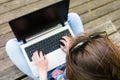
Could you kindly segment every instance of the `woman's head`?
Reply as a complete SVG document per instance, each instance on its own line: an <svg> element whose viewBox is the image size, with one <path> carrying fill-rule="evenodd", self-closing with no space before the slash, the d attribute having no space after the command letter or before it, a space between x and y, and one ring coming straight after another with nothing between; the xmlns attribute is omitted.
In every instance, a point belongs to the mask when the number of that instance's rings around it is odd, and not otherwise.
<svg viewBox="0 0 120 80"><path fill-rule="evenodd" d="M89 36L84 34L85 35L80 36L76 38L74 43L69 52L69 54L67 54L66 61L67 59L66 68L66 75L68 79L73 80L120 80L120 53L115 45L108 39L107 35L105 35L105 32L98 32L100 33L95 33Z"/></svg>

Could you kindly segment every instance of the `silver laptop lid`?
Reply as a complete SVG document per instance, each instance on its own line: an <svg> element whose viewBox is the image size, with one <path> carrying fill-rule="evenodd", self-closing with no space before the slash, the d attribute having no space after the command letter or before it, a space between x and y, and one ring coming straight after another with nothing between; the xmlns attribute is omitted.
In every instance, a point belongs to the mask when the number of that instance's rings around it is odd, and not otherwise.
<svg viewBox="0 0 120 80"><path fill-rule="evenodd" d="M61 23L63 24L67 19L68 10L69 6L69 0L63 0L61 1L56 3L43 8L38 10L22 16L17 18L10 21L9 20L9 24L13 31L18 41L22 40L24 43L26 40L26 39L38 33L42 32L51 28L56 27L53 25L59 24L57 23Z"/></svg>

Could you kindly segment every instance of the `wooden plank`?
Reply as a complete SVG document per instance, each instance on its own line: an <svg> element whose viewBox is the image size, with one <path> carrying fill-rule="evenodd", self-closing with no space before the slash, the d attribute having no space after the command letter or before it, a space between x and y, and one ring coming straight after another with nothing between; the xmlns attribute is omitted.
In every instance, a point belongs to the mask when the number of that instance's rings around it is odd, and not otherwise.
<svg viewBox="0 0 120 80"><path fill-rule="evenodd" d="M120 16L119 19L118 19L114 21L113 22L118 30L119 28L120 30Z"/></svg>
<svg viewBox="0 0 120 80"><path fill-rule="evenodd" d="M3 53L1 53L0 56L0 67L1 65L0 72L0 80L9 80L7 79L12 80L13 80L25 75L26 74L22 74L24 73L19 70L18 71L18 67L17 69L16 67L13 63L9 58L5 52ZM10 72L11 72L12 70L12 73L7 73ZM2 51L4 49L5 50L3 47ZM1 52L1 48L0 50ZM12 69L12 67L13 67L13 68ZM4 75L5 74L7 75ZM30 79L30 78L29 77L29 79Z"/></svg>
<svg viewBox="0 0 120 80"><path fill-rule="evenodd" d="M11 31L11 30L8 23L3 23L5 24L0 24L0 35L5 34ZM75 7L79 5L87 2L91 0L80 0L82 1L76 0L70 0L70 8ZM29 4L28 3L20 4L21 3L25 1L18 1L20 2L16 2L19 3L19 6L21 6L25 4ZM3 4L6 5L9 6L7 5L12 5L15 1L10 2L12 3ZM10 7L13 8L18 7L16 6L14 7ZM29 0L28 2L30 3ZM2 5L0 5L1 6L4 6ZM26 0L25 2L27 2ZM7 10L6 8L5 10ZM37 1L38 0L36 0L36 1ZM15 5L15 4L14 3L14 5ZM0 8L1 8L2 7L0 7Z"/></svg>
<svg viewBox="0 0 120 80"><path fill-rule="evenodd" d="M109 37L115 44L120 45L120 37L119 38L120 34L118 33L116 28L115 25L111 21L108 21L98 26L92 28L94 28L88 29L86 30L87 32L99 32L99 31L106 31L108 35L110 34L112 34L112 35L109 36ZM113 32L114 34L112 34ZM115 32L115 33L114 32Z"/></svg>
<svg viewBox="0 0 120 80"><path fill-rule="evenodd" d="M120 3L119 5L120 1L120 0L116 0L118 1L115 0L115 1L104 6L103 6L92 11L93 10L87 11L89 12L82 15L81 16L81 17L83 21L83 23L87 23L100 17L110 13L114 11L119 9L120 7Z"/></svg>
<svg viewBox="0 0 120 80"><path fill-rule="evenodd" d="M28 77L24 78L21 80L34 80L32 78Z"/></svg>
<svg viewBox="0 0 120 80"><path fill-rule="evenodd" d="M118 31L120 34L120 29Z"/></svg>
<svg viewBox="0 0 120 80"><path fill-rule="evenodd" d="M6 57L5 59L0 60L0 66L1 66L0 70L1 72L14 65L10 59L8 58L10 57Z"/></svg>
<svg viewBox="0 0 120 80"><path fill-rule="evenodd" d="M12 32L8 33L4 35L1 35L0 38L0 48L4 46L5 46L6 42L10 39L15 37L14 36Z"/></svg>
<svg viewBox="0 0 120 80"><path fill-rule="evenodd" d="M1 18L0 23L1 24L8 22L10 20L15 18L26 14L39 9L51 4L52 4L59 1L60 0L47 0L49 1L44 0L40 0L40 1L34 3L20 8L18 9L13 10L6 13L0 15L0 20Z"/></svg>
<svg viewBox="0 0 120 80"><path fill-rule="evenodd" d="M0 61L8 57L7 55L4 47L0 48Z"/></svg>
<svg viewBox="0 0 120 80"><path fill-rule="evenodd" d="M120 46L120 35L117 31L116 27L115 26L111 21L108 21L98 26L91 28L87 29L86 32L93 33L93 32L97 32L106 31L109 36L109 37L116 45ZM111 36L111 34L112 34L112 35Z"/></svg>
<svg viewBox="0 0 120 80"><path fill-rule="evenodd" d="M15 79L20 77L24 75L26 75L18 69L12 62L9 58L9 57L4 58L6 59L0 60L0 67L1 65L0 72L0 80L9 80L7 79L11 80L15 80Z"/></svg>
<svg viewBox="0 0 120 80"><path fill-rule="evenodd" d="M11 31L11 29L8 23L3 23L5 24L0 24L0 36L5 34Z"/></svg>
<svg viewBox="0 0 120 80"><path fill-rule="evenodd" d="M120 32L120 29L118 29L118 32Z"/></svg>
<svg viewBox="0 0 120 80"><path fill-rule="evenodd" d="M89 11L90 10L92 10L102 6L111 2L115 0L94 0L92 1L91 1L82 5L78 6L74 8L70 9L70 12L75 12L79 14L82 14ZM79 1L80 2L75 2L77 3L81 2Z"/></svg>
<svg viewBox="0 0 120 80"><path fill-rule="evenodd" d="M3 3L5 4L0 5L0 14L7 12L20 7L27 5L31 3L33 3L39 0L13 0L7 3Z"/></svg>
<svg viewBox="0 0 120 80"><path fill-rule="evenodd" d="M115 33L109 36L110 39L118 46L120 46L120 33L118 32Z"/></svg>
<svg viewBox="0 0 120 80"><path fill-rule="evenodd" d="M105 22L102 24L101 25L90 28L88 28L84 31L92 33L93 32L99 32L106 31L108 35L109 34L110 34L117 31L117 30L114 24L109 20L110 21Z"/></svg>
<svg viewBox="0 0 120 80"><path fill-rule="evenodd" d="M6 2L9 2L11 0L0 0L0 4L2 4Z"/></svg>
<svg viewBox="0 0 120 80"><path fill-rule="evenodd" d="M77 7L81 5L89 2L93 0L70 0L70 8Z"/></svg>
<svg viewBox="0 0 120 80"><path fill-rule="evenodd" d="M26 75L25 74L21 72L21 71L16 68L16 66L12 65L14 66L11 66L5 70L1 72L0 70L0 80L14 80L19 77Z"/></svg>
<svg viewBox="0 0 120 80"><path fill-rule="evenodd" d="M117 10L113 12L103 16L88 23L84 24L85 31L87 29L89 29L102 24L105 22L109 21L109 20L113 21L119 18L120 18L119 12L120 14L120 9L118 10Z"/></svg>

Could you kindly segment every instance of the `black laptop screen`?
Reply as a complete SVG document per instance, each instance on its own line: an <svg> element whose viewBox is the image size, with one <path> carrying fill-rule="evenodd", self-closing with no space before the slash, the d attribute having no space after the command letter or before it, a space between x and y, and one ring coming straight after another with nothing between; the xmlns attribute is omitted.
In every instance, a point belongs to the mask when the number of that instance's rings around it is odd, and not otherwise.
<svg viewBox="0 0 120 80"><path fill-rule="evenodd" d="M29 38L29 37L41 32L49 29L53 27L55 27L53 26L59 23L64 22L67 20L67 16L69 4L67 0L62 0L64 1L61 1L46 7L36 11L30 13L22 16L18 18L14 19L10 21L9 22L10 25L15 35L18 40L18 41L23 40L27 39L25 38Z"/></svg>

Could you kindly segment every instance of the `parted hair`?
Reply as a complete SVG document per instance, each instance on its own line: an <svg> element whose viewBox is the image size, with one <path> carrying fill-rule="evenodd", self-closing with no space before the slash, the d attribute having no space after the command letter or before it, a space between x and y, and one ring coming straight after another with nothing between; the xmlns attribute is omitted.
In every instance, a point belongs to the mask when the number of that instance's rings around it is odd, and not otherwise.
<svg viewBox="0 0 120 80"><path fill-rule="evenodd" d="M113 43L111 41L107 36L99 36L93 39L89 39L88 37L89 36L85 34L81 36L80 36L76 38L75 37L74 45L78 44L80 42L87 39L88 40L87 43L82 46L78 48L78 50L73 52L69 52L66 56L66 76L68 80L120 80L120 51L118 47Z"/></svg>

